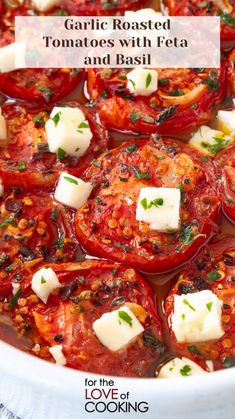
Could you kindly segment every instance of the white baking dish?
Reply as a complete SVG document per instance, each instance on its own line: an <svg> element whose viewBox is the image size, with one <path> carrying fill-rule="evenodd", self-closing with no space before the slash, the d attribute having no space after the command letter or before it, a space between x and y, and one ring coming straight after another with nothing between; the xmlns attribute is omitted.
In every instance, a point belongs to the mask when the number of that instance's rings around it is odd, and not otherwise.
<svg viewBox="0 0 235 419"><path fill-rule="evenodd" d="M66 419L114 417L121 419L151 418L158 419L235 419L235 368L225 370L194 377L184 377L172 380L158 379L136 379L109 377L114 380L114 387L118 389L119 394L130 392L129 402L133 403L143 401L149 404L149 411L142 413L131 412L127 413L86 413L85 408L85 379L100 380L99 376L56 366L50 363L34 357L23 352L0 341L0 401L23 419ZM116 408L112 401L112 409Z"/></svg>

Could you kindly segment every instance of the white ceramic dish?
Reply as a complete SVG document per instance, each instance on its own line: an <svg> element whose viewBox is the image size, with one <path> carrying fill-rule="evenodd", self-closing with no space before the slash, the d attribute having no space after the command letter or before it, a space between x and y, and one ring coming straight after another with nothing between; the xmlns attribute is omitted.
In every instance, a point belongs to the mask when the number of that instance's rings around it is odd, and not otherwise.
<svg viewBox="0 0 235 419"><path fill-rule="evenodd" d="M170 380L159 379L134 379L110 377L114 382L114 387L118 389L119 394L130 392L129 400L131 403L144 401L149 404L149 411L145 413L137 413L133 412L127 413L85 413L85 379L98 380L100 376L81 372L66 368L59 367L20 351L0 341L0 401L23 419L69 419L115 417L122 419L150 418L159 419L235 419L235 368L230 369L200 376ZM103 378L108 379L105 375Z"/></svg>

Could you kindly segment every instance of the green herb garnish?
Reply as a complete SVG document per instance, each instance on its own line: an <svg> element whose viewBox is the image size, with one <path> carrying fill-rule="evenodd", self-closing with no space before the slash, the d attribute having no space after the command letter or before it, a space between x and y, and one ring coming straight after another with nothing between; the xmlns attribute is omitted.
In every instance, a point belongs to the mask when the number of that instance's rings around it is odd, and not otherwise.
<svg viewBox="0 0 235 419"><path fill-rule="evenodd" d="M51 89L47 88L40 88L38 89L41 93L42 92L44 98L47 103L50 102L51 97L53 92L52 91Z"/></svg>
<svg viewBox="0 0 235 419"><path fill-rule="evenodd" d="M141 113L141 112L132 111L129 118L130 118L130 120L133 124L137 124L135 123L140 119L142 114Z"/></svg>
<svg viewBox="0 0 235 419"><path fill-rule="evenodd" d="M152 76L149 72L146 78L146 87L147 89L150 85L152 80Z"/></svg>
<svg viewBox="0 0 235 419"><path fill-rule="evenodd" d="M43 276L41 278L41 284L45 284L47 282Z"/></svg>
<svg viewBox="0 0 235 419"><path fill-rule="evenodd" d="M183 376L189 376L192 370L192 369L189 365L185 365L181 370L180 368L180 374Z"/></svg>
<svg viewBox="0 0 235 419"><path fill-rule="evenodd" d="M58 159L61 160L63 160L65 158L66 154L66 152L61 148L59 148L58 151L57 156L58 154Z"/></svg>
<svg viewBox="0 0 235 419"><path fill-rule="evenodd" d="M221 277L221 276L216 270L212 269L208 274L207 277L208 281L213 282L214 282L220 279Z"/></svg>
<svg viewBox="0 0 235 419"><path fill-rule="evenodd" d="M54 123L54 124L56 128L60 120L61 112L59 112L55 114L54 117L51 118L51 119Z"/></svg>
<svg viewBox="0 0 235 419"><path fill-rule="evenodd" d="M184 244L188 244L193 240L192 227L191 225L186 225L186 227L185 225L181 231L180 235L180 239Z"/></svg>
<svg viewBox="0 0 235 419"><path fill-rule="evenodd" d="M77 180L73 178L68 176L64 176L64 179L69 182L73 184L78 185L78 181Z"/></svg>
<svg viewBox="0 0 235 419"><path fill-rule="evenodd" d="M206 306L209 312L210 312L213 304L213 302L210 302L206 304Z"/></svg>
<svg viewBox="0 0 235 419"><path fill-rule="evenodd" d="M132 327L133 320L129 315L129 314L124 311L118 311L119 322L121 325L121 320L125 322L131 327Z"/></svg>
<svg viewBox="0 0 235 419"><path fill-rule="evenodd" d="M196 309L189 303L187 299L184 299L183 301L183 305L184 304L190 308L192 310L196 312Z"/></svg>

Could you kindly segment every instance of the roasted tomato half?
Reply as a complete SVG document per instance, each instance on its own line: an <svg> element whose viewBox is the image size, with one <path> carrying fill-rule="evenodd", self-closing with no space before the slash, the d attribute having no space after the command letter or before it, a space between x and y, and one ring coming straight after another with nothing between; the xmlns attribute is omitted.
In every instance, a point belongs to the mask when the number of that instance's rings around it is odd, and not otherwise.
<svg viewBox="0 0 235 419"><path fill-rule="evenodd" d="M43 103L54 102L65 97L81 84L84 78L84 70L80 69L71 69L64 68L60 69L22 69L0 74L0 92L6 96L30 102ZM5 12L2 18L0 34L0 48L4 47L14 41L14 22L15 16L20 15L25 16L30 15L30 8L28 8L28 2L27 5L16 8L11 8L6 11Z"/></svg>
<svg viewBox="0 0 235 419"><path fill-rule="evenodd" d="M96 0L61 0L59 6L63 8L71 15L82 15L86 16L91 15L89 16L102 15L113 15L122 13L128 10L136 10L141 7L142 7L146 4L147 0L112 0L108 1Z"/></svg>
<svg viewBox="0 0 235 419"><path fill-rule="evenodd" d="M208 0L204 1L192 0L161 0L162 12L165 14L176 16L214 16L220 15L221 19L221 36L222 46L225 50L231 48L235 46L235 17L234 0L224 0L212 1Z"/></svg>
<svg viewBox="0 0 235 419"><path fill-rule="evenodd" d="M235 50L233 50L229 56L228 59L228 80L230 92L233 97L235 97Z"/></svg>
<svg viewBox="0 0 235 419"><path fill-rule="evenodd" d="M105 261L85 261L80 263L70 263L58 265L48 265L56 274L61 286L50 295L46 305L32 292L31 285L32 276L28 277L22 285L19 301L12 305L12 299L8 300L12 310L13 320L18 312L23 297L27 314L23 315L23 320L19 327L20 331L25 331L25 324L30 325L34 332L32 337L37 346L33 346L33 350L40 357L51 358L48 348L57 345L62 345L63 351L67 366L80 370L101 374L108 374L118 376L146 377L151 366L166 352L165 346L161 341L162 337L162 327L160 319L156 311L152 290L139 274L132 269L124 267L118 264L111 264ZM123 306L127 306L133 313L142 325L144 329L133 342L117 351L112 351L102 344L95 334L93 328L93 322L98 319L105 313L120 309L121 312Z"/></svg>
<svg viewBox="0 0 235 419"><path fill-rule="evenodd" d="M186 265L184 269L179 273L177 282L168 295L165 302L165 313L168 321L170 332L170 342L175 353L180 356L187 356L203 366L206 360L212 360L214 369L226 368L235 365L235 286L234 278L235 272L235 241L234 237L224 237L219 239L212 241L210 245L203 248L194 261ZM172 317L174 309L174 295L179 295L199 292L197 291L210 290L223 302L222 311L222 325L224 332L223 336L219 339L208 341L193 343L178 343L172 328Z"/></svg>
<svg viewBox="0 0 235 419"><path fill-rule="evenodd" d="M226 89L226 73L224 64L222 64L221 70L195 69L158 69L158 90L149 96L145 97L141 96L133 96L127 88L127 74L128 70L96 69L88 69L88 89L91 99L100 102L99 111L101 119L109 129L112 129L144 134L158 133L168 135L184 134L193 130L198 126L208 122L212 118L213 112L225 95Z"/></svg>
<svg viewBox="0 0 235 419"><path fill-rule="evenodd" d="M2 112L7 121L8 131L8 139L5 146L0 148L0 177L6 190L15 187L19 187L25 190L31 190L35 188L48 188L53 187L61 171L66 171L78 177L90 162L106 149L108 138L107 132L99 122L97 122L96 115L92 109L79 105L79 107L85 115L88 121L93 134L90 146L86 153L79 158L75 156L58 155L49 151L45 131L45 124L49 117L49 113L45 111L37 112L29 112L26 107L14 104L2 106ZM70 106L76 107L76 103L70 101Z"/></svg>
<svg viewBox="0 0 235 419"><path fill-rule="evenodd" d="M220 202L217 193L215 168L213 163L210 159L206 161L199 153L183 143L170 139L163 140L154 137L150 140L124 144L120 147L104 154L88 168L84 175L85 179L94 183L96 187L86 205L77 212L75 221L77 234L82 244L92 255L104 257L122 262L146 272L162 272L171 270L190 259L209 238L215 227L220 206ZM144 187L180 188L181 192L180 218L182 223L179 231L164 233L150 228L149 224L136 221L136 209L140 191Z"/></svg>
<svg viewBox="0 0 235 419"><path fill-rule="evenodd" d="M232 147L227 148L219 153L216 158L216 162L218 167L218 174L220 186L220 191L222 203L223 210L226 215L231 221L235 222L235 146L230 146Z"/></svg>
<svg viewBox="0 0 235 419"><path fill-rule="evenodd" d="M20 283L25 275L39 265L46 262L58 262L78 260L84 256L76 238L73 223L73 211L55 202L51 196L43 192L23 194L16 187L12 193L4 197L0 207L0 246L1 250L0 255L0 296L6 296L6 294L12 292L12 280Z"/></svg>

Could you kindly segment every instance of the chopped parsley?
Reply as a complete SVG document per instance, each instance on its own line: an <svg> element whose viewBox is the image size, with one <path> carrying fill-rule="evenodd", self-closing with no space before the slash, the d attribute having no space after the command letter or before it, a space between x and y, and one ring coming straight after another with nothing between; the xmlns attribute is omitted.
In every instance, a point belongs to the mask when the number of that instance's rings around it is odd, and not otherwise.
<svg viewBox="0 0 235 419"><path fill-rule="evenodd" d="M146 87L147 89L150 85L152 80L152 76L149 72L146 78Z"/></svg>
<svg viewBox="0 0 235 419"><path fill-rule="evenodd" d="M213 302L210 302L206 304L206 306L209 312L210 312L213 304Z"/></svg>
<svg viewBox="0 0 235 419"><path fill-rule="evenodd" d="M191 225L186 225L186 227L185 225L181 231L180 236L181 243L182 241L184 244L188 244L193 240L192 227Z"/></svg>
<svg viewBox="0 0 235 419"><path fill-rule="evenodd" d="M118 311L118 316L120 320L119 319L119 324L121 324L121 320L125 322L131 327L132 327L133 320L129 315L127 312L123 311Z"/></svg>
<svg viewBox="0 0 235 419"><path fill-rule="evenodd" d="M57 219L60 212L59 208L53 208L51 213L50 218L52 221L57 222Z"/></svg>
<svg viewBox="0 0 235 419"><path fill-rule="evenodd" d="M43 276L41 278L41 284L45 284L47 282Z"/></svg>
<svg viewBox="0 0 235 419"><path fill-rule="evenodd" d="M136 85L134 81L130 79L129 80L132 84L135 91L136 89Z"/></svg>
<svg viewBox="0 0 235 419"><path fill-rule="evenodd" d="M122 148L122 152L129 152L127 153L131 154L136 151L137 147L138 147L137 144L133 143L131 144L127 147L123 149Z"/></svg>
<svg viewBox="0 0 235 419"><path fill-rule="evenodd" d="M45 122L41 116L40 115L36 115L33 119L33 122L37 124L39 124L43 126L45 126Z"/></svg>
<svg viewBox="0 0 235 419"><path fill-rule="evenodd" d="M217 153L231 143L231 141L221 137L214 137L215 142L214 144L210 144L203 142L202 145L203 147L208 149L212 154L216 154Z"/></svg>
<svg viewBox="0 0 235 419"><path fill-rule="evenodd" d="M163 79L159 79L158 82L159 86L164 87L168 85L169 84L169 80L167 79L161 78Z"/></svg>
<svg viewBox="0 0 235 419"><path fill-rule="evenodd" d="M92 162L93 166L100 168L101 167L101 163L97 161L94 161Z"/></svg>
<svg viewBox="0 0 235 419"><path fill-rule="evenodd" d="M220 87L217 73L214 71L210 71L209 74L209 78L205 80L204 81L204 82L209 88L211 90L214 92L217 92L219 88Z"/></svg>
<svg viewBox="0 0 235 419"><path fill-rule="evenodd" d="M47 88L40 88L38 89L41 93L42 92L44 98L47 103L50 102L51 97L53 92L52 91L51 89Z"/></svg>
<svg viewBox="0 0 235 419"><path fill-rule="evenodd" d="M151 179L152 175L151 177L151 174L145 172L141 172L139 168L136 166L131 166L131 167L135 174L135 178L140 179Z"/></svg>
<svg viewBox="0 0 235 419"><path fill-rule="evenodd" d="M69 182L73 184L78 185L78 181L77 180L73 178L68 176L64 176L64 179Z"/></svg>
<svg viewBox="0 0 235 419"><path fill-rule="evenodd" d="M15 307L20 297L22 290L20 287L19 289L11 299L9 303L9 308L12 309Z"/></svg>
<svg viewBox="0 0 235 419"><path fill-rule="evenodd" d="M207 277L208 281L213 282L214 282L220 279L221 277L221 276L216 270L212 269L208 274Z"/></svg>
<svg viewBox="0 0 235 419"><path fill-rule="evenodd" d="M183 305L184 304L190 308L191 310L196 312L196 309L191 305L187 299L184 299L183 301Z"/></svg>
<svg viewBox="0 0 235 419"><path fill-rule="evenodd" d="M181 89L177 88L173 89L170 91L170 96L175 96L173 97L178 96L183 96L184 94L184 93Z"/></svg>
<svg viewBox="0 0 235 419"><path fill-rule="evenodd" d="M167 108L161 112L159 114L156 122L157 122L158 125L160 125L167 119L174 115L176 111L176 107L175 106L171 106Z"/></svg>
<svg viewBox="0 0 235 419"><path fill-rule="evenodd" d="M57 156L58 154L58 159L61 160L63 160L65 158L66 154L66 152L61 148L59 148L58 151Z"/></svg>
<svg viewBox="0 0 235 419"><path fill-rule="evenodd" d="M51 119L54 123L54 124L56 128L60 120L61 112L59 112L55 114L54 117L51 118Z"/></svg>
<svg viewBox="0 0 235 419"><path fill-rule="evenodd" d="M223 368L228 368L235 367L235 356L229 356L231 357L226 357L223 362L222 364Z"/></svg>
<svg viewBox="0 0 235 419"><path fill-rule="evenodd" d="M225 13L222 13L221 12L220 17L223 22L224 23L230 26L234 26L235 28L235 17L229 14Z"/></svg>
<svg viewBox="0 0 235 419"><path fill-rule="evenodd" d="M189 376L192 370L192 369L189 365L185 365L181 370L180 368L180 374L183 376Z"/></svg>
<svg viewBox="0 0 235 419"><path fill-rule="evenodd" d="M140 202L142 206L145 210L152 208L154 206L158 208L159 207L163 205L164 201L162 198L157 198L151 201L150 201L149 205L146 198L145 198Z"/></svg>
<svg viewBox="0 0 235 419"><path fill-rule="evenodd" d="M134 110L133 110L130 115L129 117L131 122L134 124L136 124L136 122L140 119L142 115L141 112L137 112Z"/></svg>
<svg viewBox="0 0 235 419"><path fill-rule="evenodd" d="M82 133L83 133L82 129L87 128L89 128L88 122L87 124L84 120L83 123L82 121L78 127L77 132Z"/></svg>
<svg viewBox="0 0 235 419"><path fill-rule="evenodd" d="M194 354L200 356L201 356L201 352L199 350L195 345L190 345L192 346L188 346L188 350Z"/></svg>

